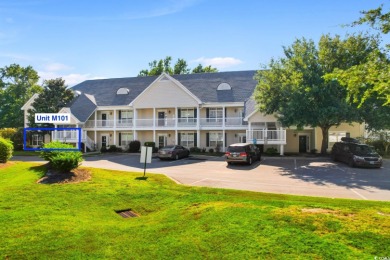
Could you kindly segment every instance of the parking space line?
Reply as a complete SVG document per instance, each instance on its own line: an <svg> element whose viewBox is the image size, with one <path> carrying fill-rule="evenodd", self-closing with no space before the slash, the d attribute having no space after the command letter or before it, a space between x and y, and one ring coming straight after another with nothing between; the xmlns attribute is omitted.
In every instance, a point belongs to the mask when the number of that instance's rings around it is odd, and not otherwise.
<svg viewBox="0 0 390 260"><path fill-rule="evenodd" d="M369 200L367 198L359 193L353 189L348 189L350 190L360 197L365 200Z"/></svg>

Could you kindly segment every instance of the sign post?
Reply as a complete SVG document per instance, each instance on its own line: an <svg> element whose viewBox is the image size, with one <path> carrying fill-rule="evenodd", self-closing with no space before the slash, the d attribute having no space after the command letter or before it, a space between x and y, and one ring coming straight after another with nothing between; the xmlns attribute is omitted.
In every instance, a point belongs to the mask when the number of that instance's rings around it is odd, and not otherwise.
<svg viewBox="0 0 390 260"><path fill-rule="evenodd" d="M143 177L145 177L146 171L146 163L151 163L152 155L152 147L150 147L142 146L141 149L140 163L144 163L144 173Z"/></svg>

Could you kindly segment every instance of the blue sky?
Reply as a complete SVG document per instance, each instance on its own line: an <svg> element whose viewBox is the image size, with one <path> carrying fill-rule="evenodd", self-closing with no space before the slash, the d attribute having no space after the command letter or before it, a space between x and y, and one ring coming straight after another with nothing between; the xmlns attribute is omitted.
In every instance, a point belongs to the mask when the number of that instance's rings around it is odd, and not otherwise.
<svg viewBox="0 0 390 260"><path fill-rule="evenodd" d="M179 58L184 58L192 69L199 63L216 67L221 71L246 70L260 69L260 64L267 64L272 57L277 58L282 56L282 46L290 45L296 38L304 37L318 41L321 35L326 33L343 35L356 31L356 28L342 28L341 25L350 23L360 16L359 11L375 8L385 2L385 8L389 7L389 0L242 0L238 1L216 0L127 0L93 0L1 0L0 5L0 68L15 63L25 66L31 65L39 74L42 79L63 77L70 86L87 79L137 76L139 71L147 68L150 61L172 55L173 63Z"/></svg>

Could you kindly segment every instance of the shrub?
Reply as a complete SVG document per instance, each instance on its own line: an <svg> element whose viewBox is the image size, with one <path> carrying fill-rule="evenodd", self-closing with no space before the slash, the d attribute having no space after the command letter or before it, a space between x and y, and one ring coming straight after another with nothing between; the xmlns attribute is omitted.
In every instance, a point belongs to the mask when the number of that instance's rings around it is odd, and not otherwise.
<svg viewBox="0 0 390 260"><path fill-rule="evenodd" d="M0 137L0 163L5 163L12 157L13 151L13 145L11 141L7 139Z"/></svg>
<svg viewBox="0 0 390 260"><path fill-rule="evenodd" d="M108 152L122 152L122 149L121 148L116 146L117 145L110 145L108 149L105 150Z"/></svg>
<svg viewBox="0 0 390 260"><path fill-rule="evenodd" d="M146 142L145 141L144 146L149 147L155 147L155 142Z"/></svg>
<svg viewBox="0 0 390 260"><path fill-rule="evenodd" d="M209 151L209 153L214 153L214 149L212 148L210 148Z"/></svg>
<svg viewBox="0 0 390 260"><path fill-rule="evenodd" d="M101 153L105 153L108 152L108 151L106 146L102 146L100 150Z"/></svg>
<svg viewBox="0 0 390 260"><path fill-rule="evenodd" d="M270 147L266 149L265 154L270 155L277 155L278 153L277 149L273 147Z"/></svg>
<svg viewBox="0 0 390 260"><path fill-rule="evenodd" d="M129 152L139 152L141 145L140 141L136 140L132 141L129 144Z"/></svg>
<svg viewBox="0 0 390 260"><path fill-rule="evenodd" d="M191 153L200 153L201 151L201 149L197 147L192 147L189 149Z"/></svg>
<svg viewBox="0 0 390 260"><path fill-rule="evenodd" d="M56 141L48 143L43 145L43 148L59 149L59 150L42 151L39 156L44 159L49 161L52 167L57 170L64 172L68 172L78 167L82 160L82 153L79 151L66 151L60 149L74 149L73 145L63 143Z"/></svg>

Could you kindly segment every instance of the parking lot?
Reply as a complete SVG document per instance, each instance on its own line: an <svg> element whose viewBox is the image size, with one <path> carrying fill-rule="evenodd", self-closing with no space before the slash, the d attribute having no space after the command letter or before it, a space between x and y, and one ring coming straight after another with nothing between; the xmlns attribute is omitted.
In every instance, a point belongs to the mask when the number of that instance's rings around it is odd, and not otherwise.
<svg viewBox="0 0 390 260"><path fill-rule="evenodd" d="M275 193L336 198L346 198L368 200L377 200L390 201L390 160L384 160L384 166L380 169L351 168L344 164L331 162L329 158L282 157L266 157L250 166L244 165L227 165L223 157L193 156L176 161L161 161L157 158L153 158L151 164L147 164L147 173L163 173L178 183L195 186L203 186ZM132 171L143 173L143 164L139 162L141 156L132 154L107 154L89 157L83 162L84 166L119 170Z"/></svg>

